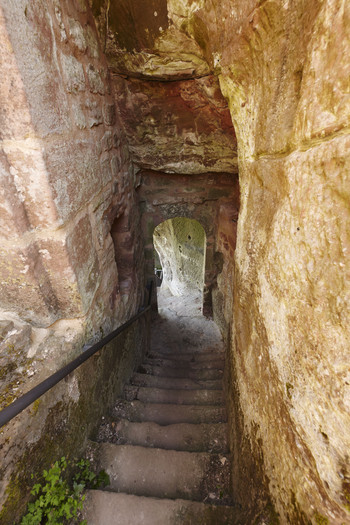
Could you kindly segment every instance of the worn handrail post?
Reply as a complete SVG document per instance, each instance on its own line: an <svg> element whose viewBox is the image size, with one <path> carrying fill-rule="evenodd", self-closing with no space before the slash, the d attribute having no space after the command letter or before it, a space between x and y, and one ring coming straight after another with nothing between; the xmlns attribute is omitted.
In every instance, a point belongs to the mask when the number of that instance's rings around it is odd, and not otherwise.
<svg viewBox="0 0 350 525"><path fill-rule="evenodd" d="M132 317L126 322L118 328L106 336L97 343L88 348L76 358L33 388L0 411L0 428L7 423L26 408L68 375L100 350L121 333L138 319L151 309L150 305L153 286L152 281L149 290L148 305Z"/></svg>

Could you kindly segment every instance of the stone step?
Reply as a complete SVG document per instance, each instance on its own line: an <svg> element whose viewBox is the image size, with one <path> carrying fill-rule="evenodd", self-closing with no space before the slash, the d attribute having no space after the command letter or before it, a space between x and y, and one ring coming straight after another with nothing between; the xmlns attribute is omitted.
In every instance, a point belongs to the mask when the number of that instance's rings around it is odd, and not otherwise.
<svg viewBox="0 0 350 525"><path fill-rule="evenodd" d="M169 359L173 361L185 361L202 362L216 360L220 360L224 361L225 356L223 352L211 351L213 352L191 353L176 353L176 354L164 351L165 352L160 352L150 351L146 357L150 359Z"/></svg>
<svg viewBox="0 0 350 525"><path fill-rule="evenodd" d="M136 370L140 373L153 375L166 377L183 378L197 380L215 380L223 378L223 369L208 369L200 370L187 368L178 368L162 366L158 366L149 364L143 364Z"/></svg>
<svg viewBox="0 0 350 525"><path fill-rule="evenodd" d="M84 505L83 517L89 525L214 525L239 525L239 517L233 507L222 505L218 506L178 499L174 500L153 498L96 490L89 490Z"/></svg>
<svg viewBox="0 0 350 525"><path fill-rule="evenodd" d="M153 422L131 422L125 419L119 419L121 420L104 423L100 428L98 436L98 440L103 442L107 441L116 444L128 444L141 446L192 452L201 452L206 451L220 453L228 453L227 432L226 424L222 423L208 424L195 424L181 423L163 426Z"/></svg>
<svg viewBox="0 0 350 525"><path fill-rule="evenodd" d="M124 418L136 422L152 421L162 425L166 425L178 423L190 423L194 424L203 423L222 423L227 421L225 407L211 406L189 405L163 404L157 403L144 403L140 401L134 401L118 400L112 412L113 417L118 418Z"/></svg>
<svg viewBox="0 0 350 525"><path fill-rule="evenodd" d="M129 445L116 445L108 443L100 443L97 453L97 467L106 471L110 479L110 483L105 489L141 496L166 498L175 499L180 498L195 501L203 501L210 493L212 502L218 502L229 496L223 494L223 487L227 487L230 475L229 458L225 455L202 452L188 452L151 448Z"/></svg>
<svg viewBox="0 0 350 525"><path fill-rule="evenodd" d="M124 386L124 398L129 401L138 400L144 403L160 403L184 405L207 405L218 406L223 405L223 390L205 390L207 389L193 390L165 389L150 387L152 388L129 385Z"/></svg>
<svg viewBox="0 0 350 525"><path fill-rule="evenodd" d="M155 366L177 368L181 368L194 370L217 369L222 370L224 367L224 359L214 359L201 362L193 361L183 361L165 358L146 358L143 363L143 364Z"/></svg>
<svg viewBox="0 0 350 525"><path fill-rule="evenodd" d="M214 380L196 380L192 379L156 376L145 374L135 373L131 379L131 384L139 386L161 388L196 390L201 389L214 390L218 390L222 389L222 379Z"/></svg>

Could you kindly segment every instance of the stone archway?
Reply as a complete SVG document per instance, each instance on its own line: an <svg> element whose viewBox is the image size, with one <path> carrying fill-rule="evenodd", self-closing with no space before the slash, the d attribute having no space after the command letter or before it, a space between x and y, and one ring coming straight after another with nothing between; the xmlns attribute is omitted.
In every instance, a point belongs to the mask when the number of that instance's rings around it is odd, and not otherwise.
<svg viewBox="0 0 350 525"><path fill-rule="evenodd" d="M226 251L224 240L236 235L236 221L239 205L238 175L206 173L193 177L189 175L168 174L147 170L140 173L141 184L138 189L138 195L140 207L142 232L145 248L145 280L154 279L154 271L155 263L154 259L153 232L158 225L167 220L182 217L196 220L203 227L206 237L206 252L204 274L203 305L203 313L210 316L213 312L213 303L212 299L213 291L217 286L217 278L222 269L215 262L215 251ZM228 236L228 231L231 227L232 231ZM156 305L156 299L154 295L154 302Z"/></svg>
<svg viewBox="0 0 350 525"><path fill-rule="evenodd" d="M170 296L182 297L191 302L191 311L197 314L202 313L205 266L206 238L205 230L197 220L181 217L177 217L163 222L156 227L153 234L153 239L154 247L156 252L155 259L159 258L159 262L162 269L162 282L160 287L158 287L158 303L161 304L165 297Z"/></svg>

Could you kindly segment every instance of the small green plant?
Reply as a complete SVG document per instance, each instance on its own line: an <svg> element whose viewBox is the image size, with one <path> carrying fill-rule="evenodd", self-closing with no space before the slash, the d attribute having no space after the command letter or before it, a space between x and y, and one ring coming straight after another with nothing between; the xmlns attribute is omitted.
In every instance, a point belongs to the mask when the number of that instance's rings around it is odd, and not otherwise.
<svg viewBox="0 0 350 525"><path fill-rule="evenodd" d="M85 499L83 492L85 488L96 488L109 483L109 478L105 471L101 471L98 475L91 471L90 461L83 459L75 463L63 457L58 461L48 470L43 470L43 479L45 483L36 483L31 491L31 495L36 496L36 500L28 504L27 514L22 518L21 525L61 525L69 522L72 523L77 521ZM72 469L74 473L70 483L68 480L67 469ZM80 522L80 525L86 525L86 520Z"/></svg>

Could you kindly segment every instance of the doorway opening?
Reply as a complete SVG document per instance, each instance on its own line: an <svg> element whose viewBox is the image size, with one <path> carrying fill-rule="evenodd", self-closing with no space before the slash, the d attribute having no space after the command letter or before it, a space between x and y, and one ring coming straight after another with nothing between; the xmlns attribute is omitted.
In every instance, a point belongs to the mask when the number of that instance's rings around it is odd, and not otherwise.
<svg viewBox="0 0 350 525"><path fill-rule="evenodd" d="M157 287L158 310L161 314L162 308L166 308L175 303L183 315L198 316L202 315L203 309L203 296L206 246L206 235L204 229L198 221L182 217L177 217L163 222L155 228L153 236L155 268Z"/></svg>

